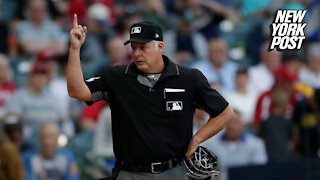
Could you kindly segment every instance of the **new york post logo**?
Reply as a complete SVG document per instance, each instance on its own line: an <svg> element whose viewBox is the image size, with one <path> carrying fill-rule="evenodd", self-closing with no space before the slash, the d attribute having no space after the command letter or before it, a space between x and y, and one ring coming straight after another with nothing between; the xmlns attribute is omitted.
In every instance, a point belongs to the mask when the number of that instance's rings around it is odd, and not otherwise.
<svg viewBox="0 0 320 180"><path fill-rule="evenodd" d="M269 51L273 50L275 47L278 51L285 50L297 50L301 48L303 40L305 39L304 28L306 27L307 23L303 23L302 21L306 14L307 10L278 10L274 19L273 23L270 25L271 39L269 47Z"/></svg>

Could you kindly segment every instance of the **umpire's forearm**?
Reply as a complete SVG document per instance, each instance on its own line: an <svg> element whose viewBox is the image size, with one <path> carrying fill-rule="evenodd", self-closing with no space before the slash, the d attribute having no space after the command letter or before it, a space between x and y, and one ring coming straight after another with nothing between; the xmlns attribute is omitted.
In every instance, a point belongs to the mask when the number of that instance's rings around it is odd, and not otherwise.
<svg viewBox="0 0 320 180"><path fill-rule="evenodd" d="M208 121L193 137L190 143L187 151L185 155L187 160L188 159L189 159L191 155L195 152L196 149L199 145L200 144L213 136L223 129L226 124L233 118L233 111L231 107L229 105L222 113L215 117L208 120Z"/></svg>
<svg viewBox="0 0 320 180"><path fill-rule="evenodd" d="M80 100L87 101L92 101L92 99L90 91L86 84L84 82L81 66L80 59L80 49L74 49L70 48L69 52L69 56L67 70L67 84L69 96Z"/></svg>
<svg viewBox="0 0 320 180"><path fill-rule="evenodd" d="M209 119L208 121L193 137L196 142L200 144L201 143L205 141L215 135L224 128L224 127L233 117L233 111L231 107L229 105L219 116Z"/></svg>

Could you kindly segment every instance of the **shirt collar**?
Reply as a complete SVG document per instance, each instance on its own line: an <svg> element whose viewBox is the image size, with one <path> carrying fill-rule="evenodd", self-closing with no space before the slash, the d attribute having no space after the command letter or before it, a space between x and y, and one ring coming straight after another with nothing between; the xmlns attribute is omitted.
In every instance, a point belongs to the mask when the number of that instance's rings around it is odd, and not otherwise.
<svg viewBox="0 0 320 180"><path fill-rule="evenodd" d="M162 79L168 76L178 76L179 74L179 70L178 65L172 62L167 56L163 55L162 56L165 66L162 72L161 71L161 75L160 79ZM136 66L133 62L129 64L128 63L126 70L125 69L125 74L134 76L138 76L140 74L146 74L142 72L136 67Z"/></svg>
<svg viewBox="0 0 320 180"><path fill-rule="evenodd" d="M246 139L246 134L243 132L240 137L238 141L239 142L244 143ZM221 140L225 142L227 142L226 134L225 133L221 136Z"/></svg>

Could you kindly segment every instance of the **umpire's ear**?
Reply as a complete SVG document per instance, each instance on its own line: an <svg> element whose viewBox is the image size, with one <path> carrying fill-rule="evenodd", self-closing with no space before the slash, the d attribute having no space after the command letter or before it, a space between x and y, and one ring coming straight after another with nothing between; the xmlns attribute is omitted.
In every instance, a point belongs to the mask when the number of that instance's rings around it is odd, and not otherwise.
<svg viewBox="0 0 320 180"><path fill-rule="evenodd" d="M165 46L164 42L160 41L158 44L158 48L160 53L163 53Z"/></svg>

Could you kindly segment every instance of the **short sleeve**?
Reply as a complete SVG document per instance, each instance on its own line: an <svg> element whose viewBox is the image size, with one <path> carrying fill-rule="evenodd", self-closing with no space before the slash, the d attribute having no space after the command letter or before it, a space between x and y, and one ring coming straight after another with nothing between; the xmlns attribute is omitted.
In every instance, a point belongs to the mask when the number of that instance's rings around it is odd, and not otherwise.
<svg viewBox="0 0 320 180"><path fill-rule="evenodd" d="M89 101L85 102L90 106L96 102L100 101L101 100L106 100L107 98L107 93L109 89L109 83L105 80L105 76L106 72L100 72L100 73L84 81L90 90L90 93L91 91L93 101L91 102L87 102Z"/></svg>
<svg viewBox="0 0 320 180"><path fill-rule="evenodd" d="M219 115L220 113L224 111L229 104L222 96L220 93L213 89L211 87L208 82L206 78L199 70L195 69L194 69L195 74L195 78L194 83L195 83L194 88L195 88L194 93L195 91L194 98L194 102L197 108L205 110L210 116L210 117L214 117Z"/></svg>

